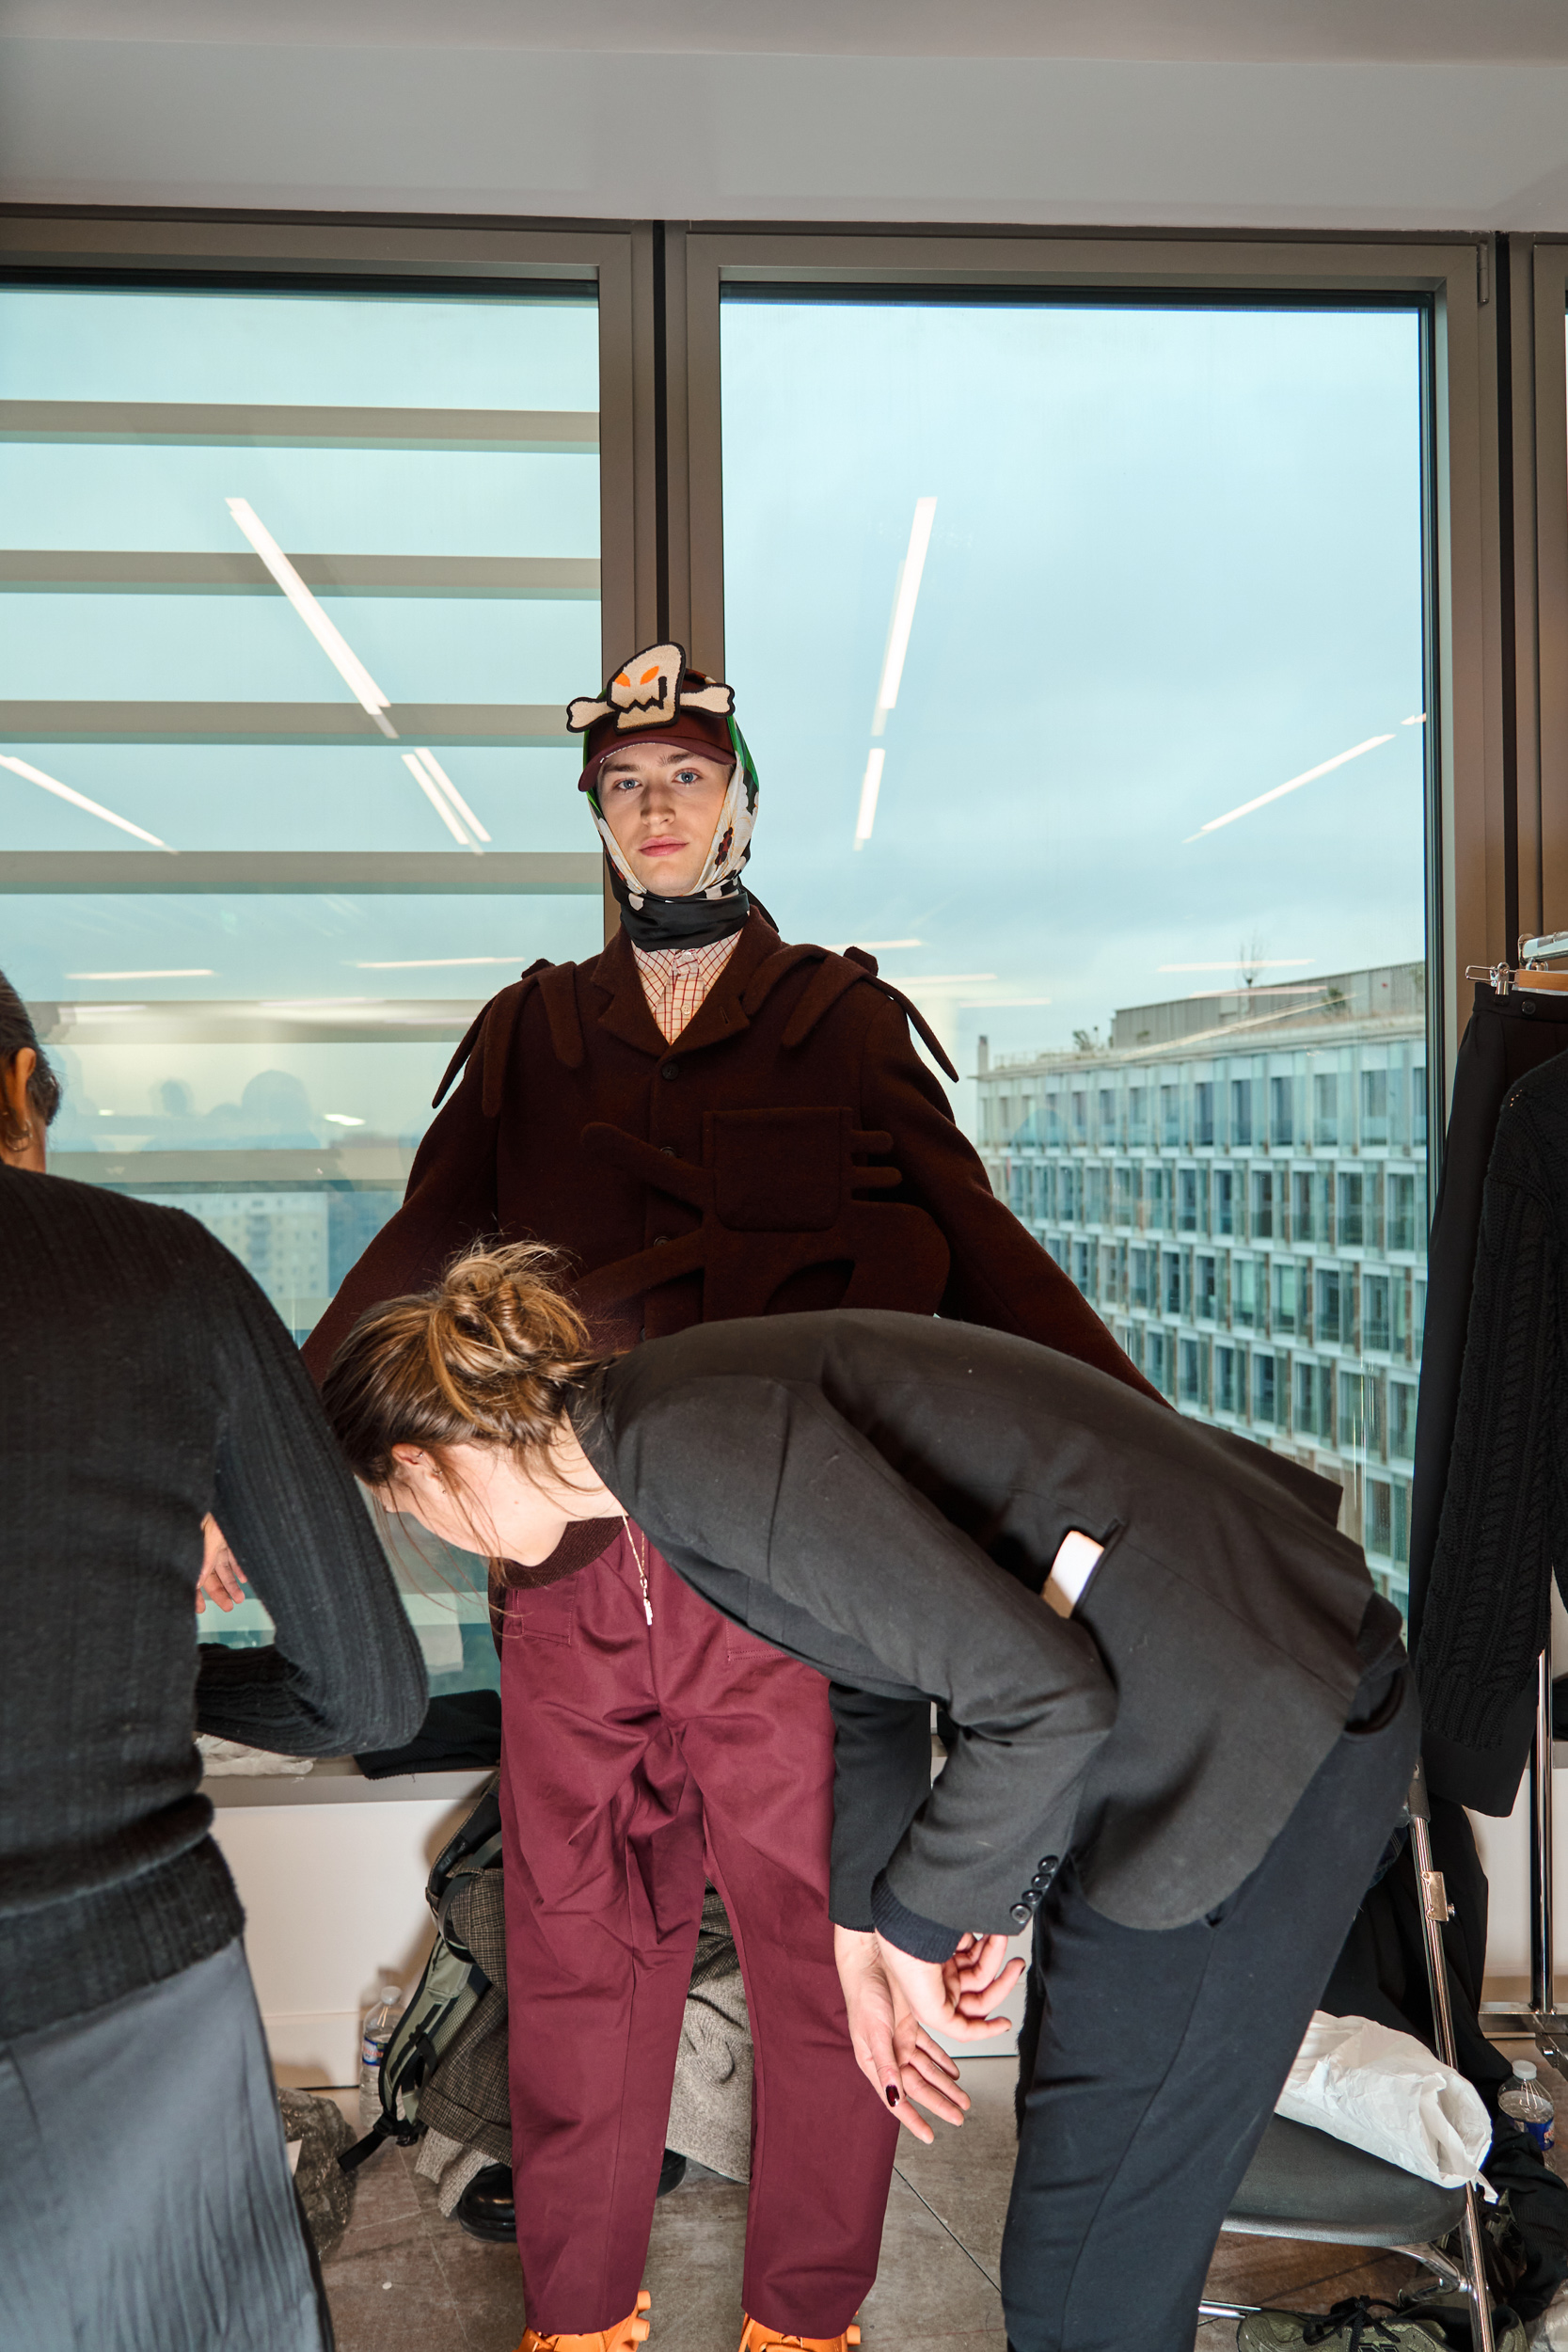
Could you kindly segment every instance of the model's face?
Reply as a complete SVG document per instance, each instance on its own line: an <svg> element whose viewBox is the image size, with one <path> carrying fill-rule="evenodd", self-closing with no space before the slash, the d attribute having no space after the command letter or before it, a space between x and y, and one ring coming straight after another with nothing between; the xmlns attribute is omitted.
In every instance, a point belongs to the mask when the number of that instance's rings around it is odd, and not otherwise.
<svg viewBox="0 0 1568 2352"><path fill-rule="evenodd" d="M681 897L694 888L705 865L734 765L670 743L651 742L619 747L601 767L596 787L598 802L616 842L636 878L650 891L661 897Z"/></svg>
<svg viewBox="0 0 1568 2352"><path fill-rule="evenodd" d="M459 1549L534 1565L546 1559L561 1541L569 1515L559 1480L530 1475L509 1455L481 1445L463 1442L444 1447L444 1466L420 1449L401 1446L393 1450L401 1470L379 1497L388 1508L415 1517L431 1534Z"/></svg>

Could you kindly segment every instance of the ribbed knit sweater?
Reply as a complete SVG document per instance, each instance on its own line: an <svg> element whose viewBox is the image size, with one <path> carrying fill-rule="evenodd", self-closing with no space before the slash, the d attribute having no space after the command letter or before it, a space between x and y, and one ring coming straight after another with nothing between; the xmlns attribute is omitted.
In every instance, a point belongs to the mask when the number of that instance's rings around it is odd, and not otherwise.
<svg viewBox="0 0 1568 2352"><path fill-rule="evenodd" d="M1511 1703L1530 1685L1548 1634L1551 1573L1563 1581L1568 1566L1568 1056L1562 1053L1515 1082L1502 1104L1487 1170L1451 1454L1415 1662L1426 1728L1476 1749L1492 1746L1503 1738Z"/></svg>
<svg viewBox="0 0 1568 2352"><path fill-rule="evenodd" d="M419 1729L427 1699L423 1661L377 1539L288 1334L248 1272L190 1216L87 1185L0 1166L0 2041L93 2010L211 1955L241 1931L244 1912L210 1830L195 1736L198 1729L295 1755L336 1754L404 1742ZM194 1600L210 1509L277 1626L276 1645L243 1649L198 1644Z"/></svg>

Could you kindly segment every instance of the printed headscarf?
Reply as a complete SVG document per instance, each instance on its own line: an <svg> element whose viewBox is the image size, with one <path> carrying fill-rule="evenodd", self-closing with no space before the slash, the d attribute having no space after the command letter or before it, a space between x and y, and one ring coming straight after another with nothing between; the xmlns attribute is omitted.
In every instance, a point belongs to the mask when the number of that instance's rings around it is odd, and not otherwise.
<svg viewBox="0 0 1568 2352"><path fill-rule="evenodd" d="M732 690L687 668L684 649L674 644L651 647L629 659L596 699L578 698L567 708L568 728L585 735L582 784L610 864L611 889L622 910L623 925L636 945L644 948L705 946L741 929L752 905L739 876L749 858L758 798L758 780L752 755L733 714ZM674 742L714 757L731 756L733 770L702 872L689 891L676 898L651 893L636 877L608 825L597 791L598 773L610 755L627 740Z"/></svg>

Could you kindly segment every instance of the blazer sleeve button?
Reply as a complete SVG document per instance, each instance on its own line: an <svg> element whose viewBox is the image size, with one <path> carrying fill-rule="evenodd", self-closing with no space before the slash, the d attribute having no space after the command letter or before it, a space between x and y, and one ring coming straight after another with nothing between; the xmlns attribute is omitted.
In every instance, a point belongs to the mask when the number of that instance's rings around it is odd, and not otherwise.
<svg viewBox="0 0 1568 2352"><path fill-rule="evenodd" d="M1011 1907L1008 1915L1017 1930L1022 1930L1028 1927L1034 1915L1030 1908L1025 1902L1020 1901Z"/></svg>

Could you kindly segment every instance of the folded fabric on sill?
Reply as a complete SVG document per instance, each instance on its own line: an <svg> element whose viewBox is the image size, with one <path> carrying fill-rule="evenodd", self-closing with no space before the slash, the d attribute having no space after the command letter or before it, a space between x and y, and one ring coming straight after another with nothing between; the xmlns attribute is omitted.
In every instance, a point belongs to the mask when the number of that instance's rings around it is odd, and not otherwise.
<svg viewBox="0 0 1568 2352"><path fill-rule="evenodd" d="M204 1776L238 1775L300 1777L311 1772L313 1757L282 1755L203 1733L196 1741L202 1759Z"/></svg>
<svg viewBox="0 0 1568 2352"><path fill-rule="evenodd" d="M397 1749L361 1753L355 1759L364 1776L376 1780L409 1772L494 1767L500 1759L500 1702L498 1691L483 1689L441 1695L431 1700L423 1724L413 1740Z"/></svg>
<svg viewBox="0 0 1568 2352"><path fill-rule="evenodd" d="M1480 2094L1460 2073L1445 2065L1417 2039L1362 2016L1333 2016L1320 2010L1315 2012L1275 2106L1282 2117L1316 2128L1446 2188L1473 2183L1493 2201L1496 2196L1480 2170L1493 2139L1491 2122Z"/></svg>

